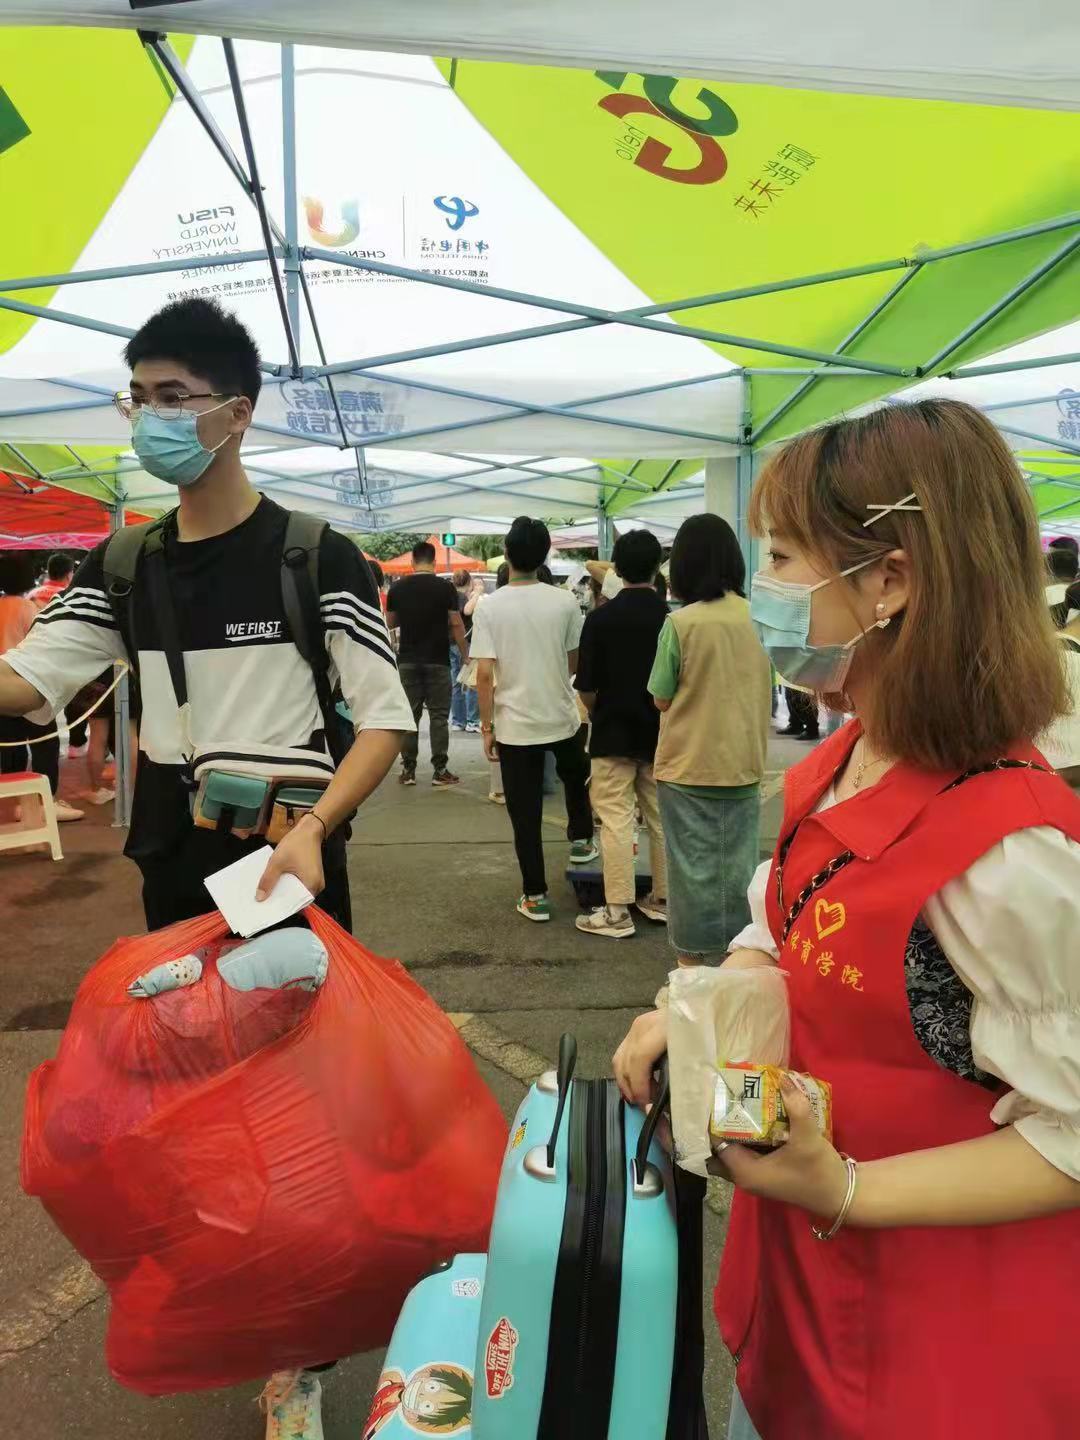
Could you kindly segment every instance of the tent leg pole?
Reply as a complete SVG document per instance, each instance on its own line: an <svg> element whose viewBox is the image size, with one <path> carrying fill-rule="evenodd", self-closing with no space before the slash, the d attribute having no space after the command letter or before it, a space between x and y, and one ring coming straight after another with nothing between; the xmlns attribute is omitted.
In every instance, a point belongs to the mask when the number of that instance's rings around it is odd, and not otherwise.
<svg viewBox="0 0 1080 1440"><path fill-rule="evenodd" d="M299 342L300 332L300 292L298 240L296 144L295 55L293 44L282 44L281 51L282 132L283 154L284 222L286 241L284 261L287 309L293 332Z"/></svg>
<svg viewBox="0 0 1080 1440"><path fill-rule="evenodd" d="M614 527L611 518L601 506L597 513L598 559L610 561L612 557L614 540Z"/></svg>
<svg viewBox="0 0 1080 1440"><path fill-rule="evenodd" d="M250 192L257 209L272 280L284 329L290 359L291 373L295 376L301 373L300 359L296 336L291 321L284 288L274 249L274 238L262 188L233 42L227 38L222 41L227 69L250 178Z"/></svg>
<svg viewBox="0 0 1080 1440"><path fill-rule="evenodd" d="M115 790L113 828L128 828L131 821L134 784L129 730L130 720L129 677L124 674L114 693L115 739ZM121 498L110 510L110 530L114 533L124 527L124 504Z"/></svg>

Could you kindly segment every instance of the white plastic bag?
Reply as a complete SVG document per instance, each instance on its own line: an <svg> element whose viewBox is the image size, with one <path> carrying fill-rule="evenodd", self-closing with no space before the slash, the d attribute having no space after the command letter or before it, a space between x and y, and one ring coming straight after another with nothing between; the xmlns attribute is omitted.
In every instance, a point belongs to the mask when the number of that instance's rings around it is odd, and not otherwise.
<svg viewBox="0 0 1080 1440"><path fill-rule="evenodd" d="M787 1065L790 1039L790 1022L785 972L772 964L755 967L681 967L670 974L668 1046L672 1124L676 1161L684 1169L704 1177L711 1152L709 1126L715 1095L717 1069L728 1062Z"/></svg>

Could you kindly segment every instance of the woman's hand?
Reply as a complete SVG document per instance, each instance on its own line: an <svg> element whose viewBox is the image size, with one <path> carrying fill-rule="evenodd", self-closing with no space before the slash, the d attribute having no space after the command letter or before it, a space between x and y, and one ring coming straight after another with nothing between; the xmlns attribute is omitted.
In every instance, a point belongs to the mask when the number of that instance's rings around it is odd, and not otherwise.
<svg viewBox="0 0 1080 1440"><path fill-rule="evenodd" d="M789 1139L773 1154L759 1154L738 1143L725 1143L708 1167L751 1194L796 1205L831 1223L840 1212L847 1192L847 1167L839 1152L821 1135L806 1096L797 1083L785 1075L780 1082L789 1123Z"/></svg>
<svg viewBox="0 0 1080 1440"><path fill-rule="evenodd" d="M644 1108L652 1102L652 1076L655 1065L667 1048L668 1015L666 1010L656 1010L635 1018L627 1035L613 1057L613 1071L622 1096L629 1103Z"/></svg>
<svg viewBox="0 0 1080 1440"><path fill-rule="evenodd" d="M489 729L482 732L482 740L485 757L490 763L497 763L499 758L497 742L494 731Z"/></svg>

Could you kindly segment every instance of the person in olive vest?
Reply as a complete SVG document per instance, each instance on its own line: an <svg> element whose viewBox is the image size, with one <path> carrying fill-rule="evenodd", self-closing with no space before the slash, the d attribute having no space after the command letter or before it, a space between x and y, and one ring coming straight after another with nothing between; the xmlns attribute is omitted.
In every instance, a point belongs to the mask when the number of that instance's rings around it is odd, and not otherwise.
<svg viewBox="0 0 1080 1440"><path fill-rule="evenodd" d="M718 959L749 917L746 889L758 861L760 801L759 788L765 769L770 717L771 668L752 626L744 593L745 565L734 531L720 516L704 513L685 520L676 537L670 557L670 583L682 606L668 616L659 638L648 689L663 717L654 765L667 852L669 938L682 964Z"/></svg>

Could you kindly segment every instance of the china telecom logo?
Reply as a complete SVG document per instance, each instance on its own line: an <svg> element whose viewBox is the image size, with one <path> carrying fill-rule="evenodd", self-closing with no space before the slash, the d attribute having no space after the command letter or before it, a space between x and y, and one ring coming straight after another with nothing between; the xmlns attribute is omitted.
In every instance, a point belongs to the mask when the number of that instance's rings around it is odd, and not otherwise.
<svg viewBox="0 0 1080 1440"><path fill-rule="evenodd" d="M303 201L309 235L316 244L330 248L340 248L348 245L357 238L360 228L358 201L354 198L343 202L340 208L341 228L337 230L328 229L325 224L323 201L316 197L304 196Z"/></svg>
<svg viewBox="0 0 1080 1440"><path fill-rule="evenodd" d="M479 215L479 208L476 204L456 196L437 196L433 198L433 205L448 217L446 221L447 227L454 232L462 228L466 220Z"/></svg>

